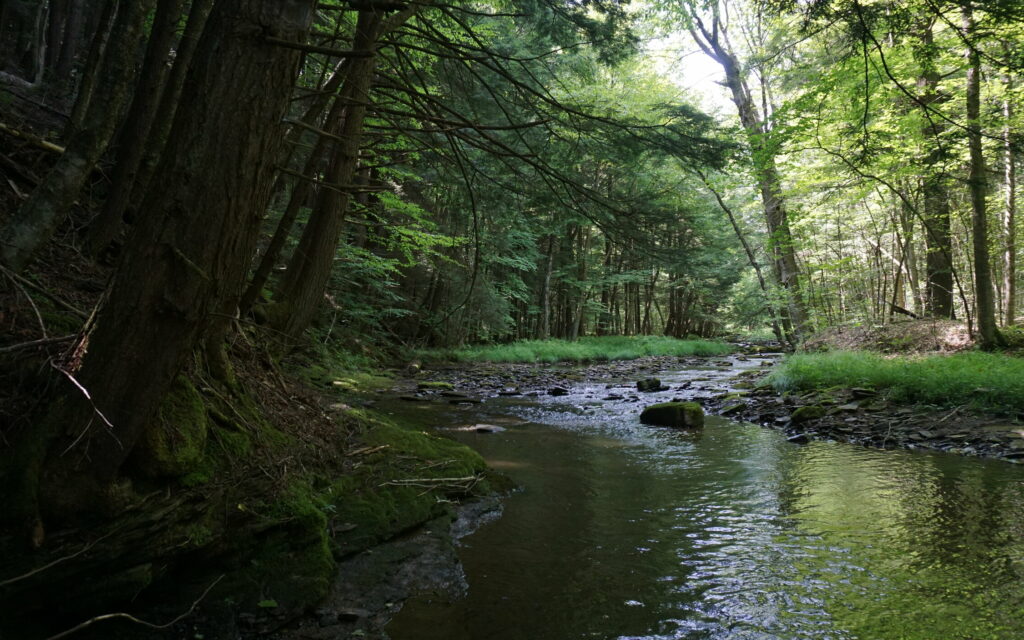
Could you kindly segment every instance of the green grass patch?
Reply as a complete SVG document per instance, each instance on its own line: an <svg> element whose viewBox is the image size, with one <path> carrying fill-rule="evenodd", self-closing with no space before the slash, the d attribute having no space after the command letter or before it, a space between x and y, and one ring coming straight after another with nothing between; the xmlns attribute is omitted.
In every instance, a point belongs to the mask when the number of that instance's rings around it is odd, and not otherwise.
<svg viewBox="0 0 1024 640"><path fill-rule="evenodd" d="M659 336L639 336L635 337L608 336L604 337L585 337L573 342L564 340L522 341L501 345L476 346L457 349L439 349L418 351L417 356L425 361L484 362L506 363L539 362L585 362L634 359L645 356L700 356L723 355L734 351L734 347L724 342L703 340L684 340Z"/></svg>
<svg viewBox="0 0 1024 640"><path fill-rule="evenodd" d="M905 357L887 358L873 353L837 351L817 354L792 355L778 366L767 380L779 391L822 389L833 387L866 387L885 392L890 399L901 402L929 404L947 407L967 405L980 409L1008 412L1024 411L1024 359L998 354L979 352L968 352L947 356Z"/></svg>

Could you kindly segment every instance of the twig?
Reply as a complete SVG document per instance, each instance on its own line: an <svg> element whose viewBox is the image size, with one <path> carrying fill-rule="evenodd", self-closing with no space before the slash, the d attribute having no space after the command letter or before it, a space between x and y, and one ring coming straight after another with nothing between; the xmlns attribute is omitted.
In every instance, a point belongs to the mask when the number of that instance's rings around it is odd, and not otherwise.
<svg viewBox="0 0 1024 640"><path fill-rule="evenodd" d="M936 421L940 423L943 422L954 415L966 405L960 405L953 409L950 413Z"/></svg>
<svg viewBox="0 0 1024 640"><path fill-rule="evenodd" d="M66 310L83 319L87 319L88 315L84 312L54 295L39 285L0 265L0 271L22 284L41 293Z"/></svg>
<svg viewBox="0 0 1024 640"><path fill-rule="evenodd" d="M59 366L51 360L50 364L54 369L63 374L71 381L74 386L78 388L85 397L90 403L95 414L98 415L108 428L111 436L123 450L123 445L114 433L114 426L99 409L96 405L87 389L69 372Z"/></svg>
<svg viewBox="0 0 1024 640"><path fill-rule="evenodd" d="M165 629L170 627L193 613L195 609L198 605L206 596L225 576L222 574L208 586L198 598L192 604L188 610L165 624L157 624L142 620L126 613L120 612L100 615L90 619L70 629L50 637L46 640L58 640L73 634L98 622L111 619L122 618L153 629Z"/></svg>
<svg viewBox="0 0 1024 640"><path fill-rule="evenodd" d="M40 339L3 347L0 347L0 353L7 353L29 348L70 341L76 337L75 333L67 336Z"/></svg>
<svg viewBox="0 0 1024 640"><path fill-rule="evenodd" d="M70 555L59 558L47 564L32 570L24 574L0 582L0 588L31 577L61 563L75 558L83 554L100 542L114 533L115 529L94 540L78 551Z"/></svg>
<svg viewBox="0 0 1024 640"><path fill-rule="evenodd" d="M44 339L49 338L46 329L45 323L39 310L33 299L22 284L17 281L9 271L5 271L4 273L19 290L24 296L34 312L37 318Z"/></svg>
<svg viewBox="0 0 1024 640"><path fill-rule="evenodd" d="M345 455L349 457L359 455L368 455L372 453L386 449L390 447L390 445L381 445L374 447L366 447L352 451Z"/></svg>

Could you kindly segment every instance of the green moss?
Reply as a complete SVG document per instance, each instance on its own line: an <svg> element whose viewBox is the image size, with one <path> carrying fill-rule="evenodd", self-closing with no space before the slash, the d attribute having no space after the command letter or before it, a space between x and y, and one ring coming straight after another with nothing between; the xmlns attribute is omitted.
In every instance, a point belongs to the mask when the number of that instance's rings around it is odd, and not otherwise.
<svg viewBox="0 0 1024 640"><path fill-rule="evenodd" d="M386 447L365 457L362 464L351 473L336 479L328 489L337 550L342 555L358 551L444 513L448 508L449 499L465 496L465 486L472 485L472 490L480 493L489 492L492 486L485 480L456 482L443 479L468 478L482 475L486 468L484 461L476 452L454 441L382 421L375 421L363 439L369 447Z"/></svg>
<svg viewBox="0 0 1024 640"><path fill-rule="evenodd" d="M699 428L704 426L704 415L702 407L696 402L668 402L652 405L643 410L640 417L641 423L646 424L679 428Z"/></svg>
<svg viewBox="0 0 1024 640"><path fill-rule="evenodd" d="M450 383L441 381L429 381L427 382L421 382L417 384L417 388L421 390L454 390L454 385Z"/></svg>
<svg viewBox="0 0 1024 640"><path fill-rule="evenodd" d="M134 466L143 475L149 477L178 477L188 473L197 467L204 454L209 428L209 420L206 406L202 397L189 380L184 376L177 376L171 389L160 405L157 418L147 425L132 455Z"/></svg>
<svg viewBox="0 0 1024 640"><path fill-rule="evenodd" d="M819 405L811 405L800 407L793 412L791 419L793 423L798 424L823 417L826 413L826 409Z"/></svg>

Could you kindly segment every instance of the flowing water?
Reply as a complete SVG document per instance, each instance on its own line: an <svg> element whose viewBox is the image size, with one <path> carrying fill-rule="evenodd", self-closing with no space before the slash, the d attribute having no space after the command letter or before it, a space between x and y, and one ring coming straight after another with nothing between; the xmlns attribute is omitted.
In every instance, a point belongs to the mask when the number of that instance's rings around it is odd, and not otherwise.
<svg viewBox="0 0 1024 640"><path fill-rule="evenodd" d="M1011 639L1024 638L1024 468L1006 463L938 454L874 450L838 443L791 444L775 431L710 417L703 432L694 434L639 425L640 402L602 401L605 385L583 385L568 397L489 401L483 406L459 409L412 405L401 410L422 413L440 425L477 422L504 423L506 431L490 434L452 431L522 487L506 500L503 516L461 541L459 552L469 588L463 593L427 593L410 600L386 630L393 640L698 639ZM676 373L672 383L695 377L692 371Z"/></svg>

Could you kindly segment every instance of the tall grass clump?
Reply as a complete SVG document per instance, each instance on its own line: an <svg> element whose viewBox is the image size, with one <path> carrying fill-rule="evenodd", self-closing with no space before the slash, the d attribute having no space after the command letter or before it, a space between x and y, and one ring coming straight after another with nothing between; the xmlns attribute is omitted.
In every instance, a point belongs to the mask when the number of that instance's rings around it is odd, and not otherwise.
<svg viewBox="0 0 1024 640"><path fill-rule="evenodd" d="M1010 412L1024 411L1024 359L999 354L969 352L948 356L907 357L885 358L879 355L865 352L827 352L829 353L793 355L780 364L769 378L769 382L779 391L809 390L836 387L864 387L885 392L893 401L928 404L948 407L967 405L980 409Z"/></svg>
<svg viewBox="0 0 1024 640"><path fill-rule="evenodd" d="M573 342L562 340L522 341L501 345L475 346L452 350L422 350L416 354L425 361L520 363L586 362L633 359L645 356L698 356L721 355L732 352L734 347L723 342L702 340L686 340L657 336L624 337L620 336L586 337Z"/></svg>

